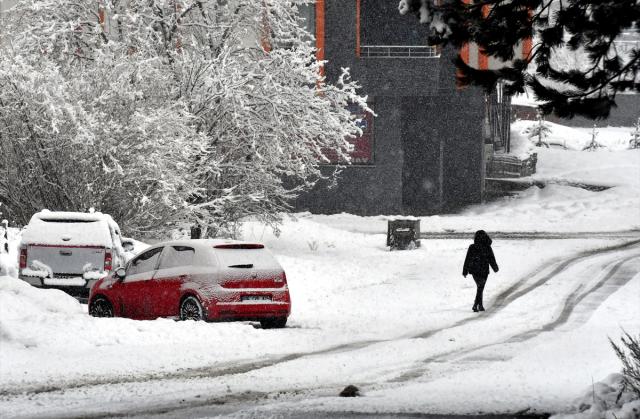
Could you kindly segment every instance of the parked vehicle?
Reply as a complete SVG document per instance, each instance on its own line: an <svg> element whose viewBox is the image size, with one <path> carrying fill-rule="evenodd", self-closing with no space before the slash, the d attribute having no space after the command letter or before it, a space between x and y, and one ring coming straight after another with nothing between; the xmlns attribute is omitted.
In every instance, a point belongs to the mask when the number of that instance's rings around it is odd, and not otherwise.
<svg viewBox="0 0 640 419"><path fill-rule="evenodd" d="M97 280L108 275L114 266L125 264L126 254L122 247L120 230L116 222L108 215L97 212L88 213L72 212L55 212L44 210L33 215L21 236L19 259L19 278L34 286L42 288L56 288L62 290L84 302L88 300L90 288Z"/></svg>
<svg viewBox="0 0 640 419"><path fill-rule="evenodd" d="M89 303L89 314L98 317L128 317L134 319L152 319L160 317L212 321L244 320L259 321L263 328L283 328L290 313L291 303L285 272L275 258L262 244L233 241L209 240L204 239L166 242L152 246L131 260L125 267L116 269L111 275L95 283L91 291Z"/></svg>

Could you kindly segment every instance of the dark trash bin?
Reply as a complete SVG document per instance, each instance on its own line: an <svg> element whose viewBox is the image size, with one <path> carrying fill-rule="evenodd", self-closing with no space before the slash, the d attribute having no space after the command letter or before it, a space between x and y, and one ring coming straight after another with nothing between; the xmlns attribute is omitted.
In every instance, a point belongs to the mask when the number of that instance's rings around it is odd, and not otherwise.
<svg viewBox="0 0 640 419"><path fill-rule="evenodd" d="M202 234L202 230L200 226L191 226L190 233L190 238L193 239L201 239Z"/></svg>
<svg viewBox="0 0 640 419"><path fill-rule="evenodd" d="M420 219L396 219L388 221L387 244L390 248L390 250L401 250L414 249L420 246Z"/></svg>

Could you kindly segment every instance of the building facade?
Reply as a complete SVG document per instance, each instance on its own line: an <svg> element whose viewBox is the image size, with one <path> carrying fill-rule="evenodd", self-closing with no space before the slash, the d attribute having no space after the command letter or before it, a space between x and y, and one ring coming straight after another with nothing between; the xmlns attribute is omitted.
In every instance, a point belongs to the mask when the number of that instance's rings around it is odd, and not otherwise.
<svg viewBox="0 0 640 419"><path fill-rule="evenodd" d="M396 1L382 0L318 0L308 19L314 24L319 59L326 59L325 74L329 80L335 80L343 67L349 67L353 79L361 84L363 94L367 95L376 117L361 117L364 136L354 141L354 161L341 172L336 187L322 181L315 189L299 198L295 203L296 209L320 213L346 212L363 215L390 214L422 215L449 211L469 204L481 202L484 188L483 125L485 118L485 97L481 91L473 88L459 89L456 85L453 61L459 51L429 47L426 41L426 30L414 16L400 16ZM323 169L328 173L336 168L329 165Z"/></svg>

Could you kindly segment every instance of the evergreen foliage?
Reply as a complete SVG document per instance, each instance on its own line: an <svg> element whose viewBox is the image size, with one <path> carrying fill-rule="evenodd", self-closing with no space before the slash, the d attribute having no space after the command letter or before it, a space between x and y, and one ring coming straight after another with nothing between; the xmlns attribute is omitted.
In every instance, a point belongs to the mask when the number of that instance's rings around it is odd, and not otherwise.
<svg viewBox="0 0 640 419"><path fill-rule="evenodd" d="M475 43L487 54L509 64L497 70L480 70L469 67L458 57L459 78L462 83L478 85L488 90L493 88L498 80L505 80L508 93L522 93L528 87L542 103L541 109L547 114L552 112L561 117L580 115L594 119L607 117L615 101L616 93L628 90L640 92L640 42L632 43L628 50L622 51L616 43L625 32L637 32L640 27L640 1L636 0L474 0L400 0L400 13L416 13L422 22L430 27L430 42L434 44L450 43L459 48L468 43ZM566 67L559 65L556 55L578 51L583 57L583 65ZM528 38L533 40L533 49L527 58L515 57L516 46Z"/></svg>
<svg viewBox="0 0 640 419"><path fill-rule="evenodd" d="M544 146L549 149L549 145L546 139L549 135L551 131L549 127L545 122L543 113L539 111L537 115L537 124L531 127L531 131L528 136L529 139L536 138L537 140L535 146L540 147Z"/></svg>

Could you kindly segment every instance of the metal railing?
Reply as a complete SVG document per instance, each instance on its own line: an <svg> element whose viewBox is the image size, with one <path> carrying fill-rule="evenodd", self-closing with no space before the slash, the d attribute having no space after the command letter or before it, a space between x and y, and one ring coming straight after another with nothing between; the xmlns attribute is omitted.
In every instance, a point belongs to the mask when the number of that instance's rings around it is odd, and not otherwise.
<svg viewBox="0 0 640 419"><path fill-rule="evenodd" d="M440 58L440 50L435 46L394 46L372 45L365 45L360 47L360 57L363 58Z"/></svg>

